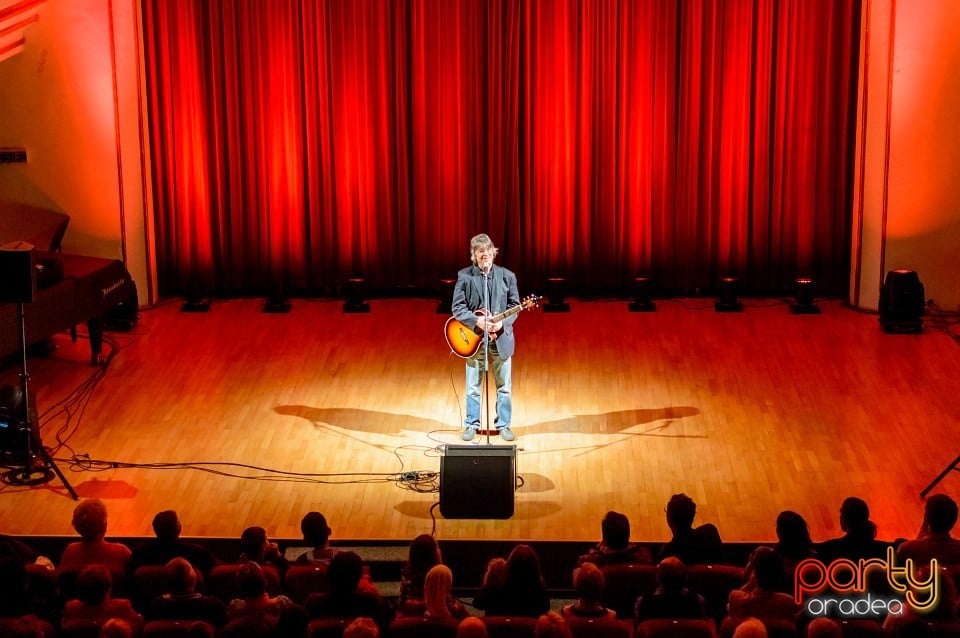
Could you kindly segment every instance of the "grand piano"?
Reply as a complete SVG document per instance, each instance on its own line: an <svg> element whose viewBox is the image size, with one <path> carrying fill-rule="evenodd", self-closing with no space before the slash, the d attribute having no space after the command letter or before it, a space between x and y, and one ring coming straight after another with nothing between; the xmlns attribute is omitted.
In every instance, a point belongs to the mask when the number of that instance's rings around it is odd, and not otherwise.
<svg viewBox="0 0 960 638"><path fill-rule="evenodd" d="M62 213L0 200L0 246L13 241L24 241L36 247L38 264L37 291L34 301L24 304L24 327L28 347L41 342L62 331L70 330L75 337L75 327L81 324L87 324L91 350L91 364L102 362L103 329L105 321L119 311L132 323L136 321L137 299L136 286L122 261L62 253L61 245L70 217ZM20 351L18 303L2 303L0 307L0 358Z"/></svg>

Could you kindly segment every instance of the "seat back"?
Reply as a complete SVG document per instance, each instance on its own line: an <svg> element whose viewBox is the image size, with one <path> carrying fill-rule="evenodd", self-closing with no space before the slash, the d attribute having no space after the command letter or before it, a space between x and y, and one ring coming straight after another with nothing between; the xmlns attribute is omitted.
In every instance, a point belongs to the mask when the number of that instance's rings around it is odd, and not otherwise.
<svg viewBox="0 0 960 638"><path fill-rule="evenodd" d="M715 624L708 620L682 619L650 619L637 624L636 633L637 638L716 638Z"/></svg>
<svg viewBox="0 0 960 638"><path fill-rule="evenodd" d="M326 565L291 565L284 576L284 584L283 588L287 595L296 603L303 604L309 594L329 591L329 582Z"/></svg>
<svg viewBox="0 0 960 638"><path fill-rule="evenodd" d="M214 638L216 634L216 628L208 622L196 620L152 620L145 624L141 633L141 638Z"/></svg>
<svg viewBox="0 0 960 638"><path fill-rule="evenodd" d="M531 617L513 616L484 616L482 619L487 628L488 638L533 638L535 633L535 627L536 619Z"/></svg>
<svg viewBox="0 0 960 638"><path fill-rule="evenodd" d="M239 584L237 574L239 563L216 565L210 572L206 580L206 587L209 594L217 597L228 604L232 600L239 597ZM260 565L266 581L267 592L273 597L281 592L281 580L277 569L270 565Z"/></svg>
<svg viewBox="0 0 960 638"><path fill-rule="evenodd" d="M101 629L100 623L89 620L75 620L64 622L61 626L59 634L61 638L99 638Z"/></svg>
<svg viewBox="0 0 960 638"><path fill-rule="evenodd" d="M885 635L881 623L872 620L862 619L853 619L849 620L843 620L839 622L840 627L844 638L881 638Z"/></svg>
<svg viewBox="0 0 960 638"><path fill-rule="evenodd" d="M343 618L320 618L309 621L306 634L307 638L341 638L346 627L351 623L353 619Z"/></svg>
<svg viewBox="0 0 960 638"><path fill-rule="evenodd" d="M136 569L132 576L131 583L131 599L136 608L142 611L157 597L172 590L172 575L165 565L145 565Z"/></svg>
<svg viewBox="0 0 960 638"><path fill-rule="evenodd" d="M631 638L633 627L631 621L608 617L596 618L588 618L573 616L564 616L574 638Z"/></svg>
<svg viewBox="0 0 960 638"><path fill-rule="evenodd" d="M389 632L390 638L455 638L460 619L449 618L405 617L398 617L390 625Z"/></svg>
<svg viewBox="0 0 960 638"><path fill-rule="evenodd" d="M647 595L655 591L657 583L656 577L657 569L656 565L642 564L616 564L604 566L601 570L605 578L605 583L603 601L604 606L615 611L618 617L624 619L633 617L634 608L637 598L642 595Z"/></svg>

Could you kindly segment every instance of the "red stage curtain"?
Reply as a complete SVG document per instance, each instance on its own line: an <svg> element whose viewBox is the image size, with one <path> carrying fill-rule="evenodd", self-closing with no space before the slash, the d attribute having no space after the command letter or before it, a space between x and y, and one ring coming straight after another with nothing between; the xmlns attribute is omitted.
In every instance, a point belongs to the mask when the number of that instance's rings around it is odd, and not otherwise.
<svg viewBox="0 0 960 638"><path fill-rule="evenodd" d="M747 291L783 291L797 274L814 274L824 291L843 292L847 284L860 4L846 0L545 0L143 0L160 291L178 293L197 282L220 294L258 292L275 283L306 292L332 292L347 276L364 275L375 288L428 287L467 262L469 236L487 231L501 247L501 262L517 270L531 291L550 275L565 274L585 293L621 289L637 274L648 274L673 293L712 288L720 275L736 274Z"/></svg>

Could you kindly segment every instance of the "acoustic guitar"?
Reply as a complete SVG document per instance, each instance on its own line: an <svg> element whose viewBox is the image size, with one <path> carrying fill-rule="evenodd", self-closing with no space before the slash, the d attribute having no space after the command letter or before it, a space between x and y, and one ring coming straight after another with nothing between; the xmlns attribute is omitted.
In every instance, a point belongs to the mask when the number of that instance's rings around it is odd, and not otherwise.
<svg viewBox="0 0 960 638"><path fill-rule="evenodd" d="M445 323L444 333L446 341L453 353L465 359L472 357L479 349L483 341L483 331L478 328L471 329L451 315ZM495 315L486 317L488 322L495 323L524 310L538 307L542 298L535 295L530 295L519 304ZM488 314L483 310L479 310L474 313L478 316L484 316Z"/></svg>

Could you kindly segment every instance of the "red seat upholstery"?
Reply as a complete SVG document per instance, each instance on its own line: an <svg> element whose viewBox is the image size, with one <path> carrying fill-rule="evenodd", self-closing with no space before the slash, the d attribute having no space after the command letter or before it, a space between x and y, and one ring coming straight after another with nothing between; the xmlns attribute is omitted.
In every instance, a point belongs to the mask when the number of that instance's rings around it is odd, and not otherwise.
<svg viewBox="0 0 960 638"><path fill-rule="evenodd" d="M738 566L724 565L694 564L688 567L688 585L689 589L703 596L705 600L708 615L718 622L726 615L726 609L730 592L744 584L744 569Z"/></svg>
<svg viewBox="0 0 960 638"><path fill-rule="evenodd" d="M516 616L484 616L482 619L487 628L489 638L534 638L536 618Z"/></svg>
<svg viewBox="0 0 960 638"><path fill-rule="evenodd" d="M565 616L574 638L630 638L633 631L632 621L613 618L587 618L572 616Z"/></svg>
<svg viewBox="0 0 960 638"><path fill-rule="evenodd" d="M328 591L330 586L327 574L327 567L323 565L291 565L284 576L284 591L296 603L303 604L309 594Z"/></svg>
<svg viewBox="0 0 960 638"><path fill-rule="evenodd" d="M351 623L353 619L337 618L320 618L309 621L306 636L309 638L340 638L345 628Z"/></svg>
<svg viewBox="0 0 960 638"><path fill-rule="evenodd" d="M170 571L163 565L145 565L138 568L132 576L131 585L131 600L138 609L145 609L153 599L172 590L172 579Z"/></svg>
<svg viewBox="0 0 960 638"><path fill-rule="evenodd" d="M711 621L707 620L681 619L650 619L637 624L636 634L637 638L716 638L715 624Z"/></svg>
<svg viewBox="0 0 960 638"><path fill-rule="evenodd" d="M389 632L390 638L455 638L460 619L438 619L422 617L398 617L390 625Z"/></svg>
<svg viewBox="0 0 960 638"><path fill-rule="evenodd" d="M146 623L142 629L141 638L214 638L216 631L215 627L208 622L196 620L154 620Z"/></svg>
<svg viewBox="0 0 960 638"><path fill-rule="evenodd" d="M885 635L880 623L872 620L864 620L844 620L839 622L844 638L881 638Z"/></svg>
<svg viewBox="0 0 960 638"><path fill-rule="evenodd" d="M239 585L237 575L238 564L216 565L208 575L206 582L207 592L211 595L216 596L226 603L228 603L239 596ZM260 565L266 581L267 592L273 597L281 592L281 580L277 569L270 565Z"/></svg>

